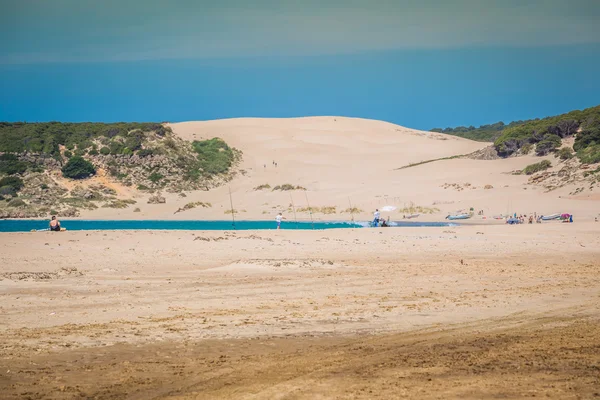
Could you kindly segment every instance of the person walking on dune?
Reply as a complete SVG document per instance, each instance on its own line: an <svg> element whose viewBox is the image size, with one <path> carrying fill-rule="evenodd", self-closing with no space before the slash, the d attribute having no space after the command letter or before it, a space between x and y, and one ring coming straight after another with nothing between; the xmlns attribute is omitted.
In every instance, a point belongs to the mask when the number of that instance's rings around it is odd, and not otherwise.
<svg viewBox="0 0 600 400"><path fill-rule="evenodd" d="M281 213L277 213L279 214L276 216L277 227L278 231L280 229L282 220L286 218L284 217L283 217Z"/></svg>

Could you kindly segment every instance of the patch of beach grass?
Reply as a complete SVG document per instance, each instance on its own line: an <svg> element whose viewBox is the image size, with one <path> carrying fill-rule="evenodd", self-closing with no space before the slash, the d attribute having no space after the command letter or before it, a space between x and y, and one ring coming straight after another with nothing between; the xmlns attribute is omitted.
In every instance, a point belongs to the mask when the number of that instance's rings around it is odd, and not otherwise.
<svg viewBox="0 0 600 400"><path fill-rule="evenodd" d="M271 189L271 187L267 182L266 184L262 184L252 189L255 191L259 191L264 190Z"/></svg>
<svg viewBox="0 0 600 400"><path fill-rule="evenodd" d="M209 208L212 207L212 204L208 202L202 202L198 201L200 202L191 202L186 204L182 207L175 211L174 214L175 214L189 210L199 207L205 208Z"/></svg>
<svg viewBox="0 0 600 400"><path fill-rule="evenodd" d="M313 213L330 214L336 214L337 212L336 206L324 206L322 207L305 207L297 208L296 211L299 212L309 212Z"/></svg>
<svg viewBox="0 0 600 400"><path fill-rule="evenodd" d="M101 207L106 208L110 208L121 209L128 208L130 205L138 203L134 200L130 199L117 199L106 203Z"/></svg>
<svg viewBox="0 0 600 400"><path fill-rule="evenodd" d="M306 191L307 189L301 186L296 186L286 183L287 184L279 185L275 186L272 190L273 191L285 191L298 190L302 190Z"/></svg>

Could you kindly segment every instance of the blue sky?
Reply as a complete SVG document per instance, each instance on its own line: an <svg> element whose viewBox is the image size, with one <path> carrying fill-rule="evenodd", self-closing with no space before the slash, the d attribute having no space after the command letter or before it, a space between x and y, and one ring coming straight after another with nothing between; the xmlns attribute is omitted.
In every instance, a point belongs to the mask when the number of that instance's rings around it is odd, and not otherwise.
<svg viewBox="0 0 600 400"><path fill-rule="evenodd" d="M600 104L600 0L449 1L437 0L332 0L277 1L105 0L101 2L66 0L0 0L0 96L0 120L60 121L184 121L245 116L274 117L317 115L340 115L379 119L421 129L541 117Z"/></svg>

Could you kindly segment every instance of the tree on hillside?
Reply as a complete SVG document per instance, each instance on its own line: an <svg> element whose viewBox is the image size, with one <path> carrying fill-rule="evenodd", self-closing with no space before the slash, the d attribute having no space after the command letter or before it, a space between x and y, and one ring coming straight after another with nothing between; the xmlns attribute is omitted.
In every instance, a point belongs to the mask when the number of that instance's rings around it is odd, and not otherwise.
<svg viewBox="0 0 600 400"><path fill-rule="evenodd" d="M75 179L83 179L95 174L96 172L94 166L88 161L81 157L77 156L70 158L68 162L63 166L62 171L63 176L68 178Z"/></svg>

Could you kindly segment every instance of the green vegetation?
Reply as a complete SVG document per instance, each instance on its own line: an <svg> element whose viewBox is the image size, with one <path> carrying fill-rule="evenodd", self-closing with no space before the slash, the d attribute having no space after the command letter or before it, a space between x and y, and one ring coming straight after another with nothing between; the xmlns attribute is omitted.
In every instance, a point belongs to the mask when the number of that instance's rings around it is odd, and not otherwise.
<svg viewBox="0 0 600 400"><path fill-rule="evenodd" d="M206 174L215 174L226 173L233 164L235 157L234 151L220 138L213 138L213 139L201 141L194 141L192 144L194 151L198 154L199 168Z"/></svg>
<svg viewBox="0 0 600 400"><path fill-rule="evenodd" d="M64 177L74 179L83 179L95 174L95 169L93 165L88 161L80 157L73 157L62 167L62 173Z"/></svg>
<svg viewBox="0 0 600 400"><path fill-rule="evenodd" d="M589 124L578 133L573 147L582 163L591 164L600 162L600 116L596 115L595 124Z"/></svg>
<svg viewBox="0 0 600 400"><path fill-rule="evenodd" d="M531 175L538 172L545 170L551 167L552 165L550 161L546 160L542 160L541 162L533 164L527 166L523 171L526 175Z"/></svg>
<svg viewBox="0 0 600 400"><path fill-rule="evenodd" d="M126 144L122 147L128 147L133 151L137 145L140 133L153 131L160 135L164 135L168 129L160 124L154 123L64 123L57 122L37 123L26 123L18 122L14 123L0 122L0 152L19 153L27 151L35 153L43 153L53 155L59 155L59 145L64 145L70 152L76 148L82 150L91 147L93 139L104 137L111 139L118 137L124 138Z"/></svg>
<svg viewBox="0 0 600 400"><path fill-rule="evenodd" d="M577 155L581 162L585 164L592 164L600 162L600 143L598 144L592 145L581 149L577 151Z"/></svg>
<svg viewBox="0 0 600 400"><path fill-rule="evenodd" d="M8 175L18 174L22 174L32 167L29 163L25 162L19 160L17 156L13 154L2 154L0 157L0 173Z"/></svg>
<svg viewBox="0 0 600 400"><path fill-rule="evenodd" d="M568 147L563 147L565 148L561 148L556 154L561 160L567 160L573 158L573 151L572 149Z"/></svg>
<svg viewBox="0 0 600 400"><path fill-rule="evenodd" d="M529 143L528 143L524 145L523 145L520 150L522 155L528 155L531 151L533 149L533 145Z"/></svg>
<svg viewBox="0 0 600 400"><path fill-rule="evenodd" d="M553 134L547 134L543 136L541 141L537 143L535 149L536 155L541 156L547 155L548 153L553 152L561 146L561 137L557 135Z"/></svg>
<svg viewBox="0 0 600 400"><path fill-rule="evenodd" d="M24 184L23 179L16 177L5 177L0 180L0 195L9 195L13 196L17 194L17 192L23 188Z"/></svg>
<svg viewBox="0 0 600 400"><path fill-rule="evenodd" d="M437 128L430 130L433 132L444 133L479 141L493 141L498 154L503 157L507 157L518 152L522 154L528 154L535 144L536 155L544 155L559 150L561 143L561 139L575 135L575 143L573 147L581 163L588 164L600 162L600 105L583 110L577 110L567 113L542 119L536 119L512 122L506 125L502 122L489 125L483 125L478 128L473 126L441 129ZM421 163L412 164L401 168L406 168L438 160L429 160ZM563 156L568 156L563 152Z"/></svg>
<svg viewBox="0 0 600 400"><path fill-rule="evenodd" d="M154 172L150 174L148 178L151 182L155 184L162 180L165 177L161 174L156 172Z"/></svg>
<svg viewBox="0 0 600 400"><path fill-rule="evenodd" d="M476 141L487 142L493 142L501 135L503 130L522 124L530 121L516 121L512 122L507 125L501 121L494 124L482 125L477 128L473 126L465 127L466 126L461 126L454 128L449 127L444 129L437 128L431 129L431 132L444 133Z"/></svg>
<svg viewBox="0 0 600 400"><path fill-rule="evenodd" d="M581 133L577 134L574 147L583 163L595 158L596 151L586 149L600 143L600 105L583 110L578 110L557 116L537 120L533 120L505 129L494 143L499 154L505 157L514 153L526 144L536 144L536 154L546 154L556 149L560 139L574 135L581 129Z"/></svg>

